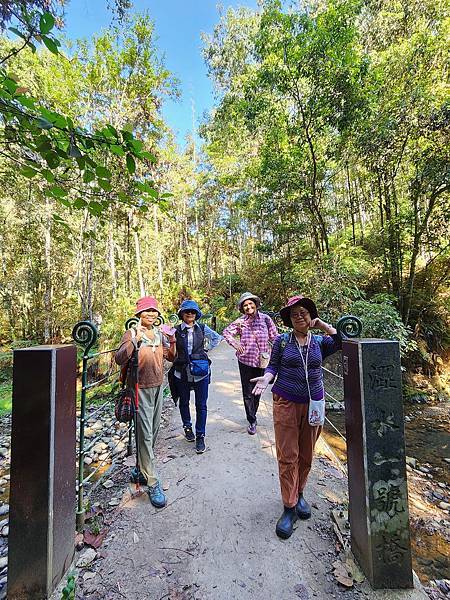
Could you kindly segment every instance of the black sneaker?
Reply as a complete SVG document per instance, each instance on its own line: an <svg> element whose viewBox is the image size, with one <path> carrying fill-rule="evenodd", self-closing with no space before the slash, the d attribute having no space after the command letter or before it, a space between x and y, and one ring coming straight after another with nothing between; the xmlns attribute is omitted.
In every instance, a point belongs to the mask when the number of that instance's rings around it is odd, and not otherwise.
<svg viewBox="0 0 450 600"><path fill-rule="evenodd" d="M196 438L196 450L197 454L199 454L204 453L206 449L204 439L204 437L202 436Z"/></svg>
<svg viewBox="0 0 450 600"><path fill-rule="evenodd" d="M185 437L188 442L192 442L196 439L192 429L192 427L184 427L184 433Z"/></svg>

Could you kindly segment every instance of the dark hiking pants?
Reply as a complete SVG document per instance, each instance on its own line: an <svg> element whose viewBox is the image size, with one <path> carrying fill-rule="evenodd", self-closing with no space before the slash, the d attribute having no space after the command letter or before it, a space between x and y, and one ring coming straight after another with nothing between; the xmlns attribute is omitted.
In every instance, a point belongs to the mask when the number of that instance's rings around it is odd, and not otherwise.
<svg viewBox="0 0 450 600"><path fill-rule="evenodd" d="M247 365L238 361L243 397L247 420L251 424L256 423L256 415L259 407L260 395L256 395L252 394L252 390L255 386L255 382L250 382L250 379L264 375L264 369Z"/></svg>

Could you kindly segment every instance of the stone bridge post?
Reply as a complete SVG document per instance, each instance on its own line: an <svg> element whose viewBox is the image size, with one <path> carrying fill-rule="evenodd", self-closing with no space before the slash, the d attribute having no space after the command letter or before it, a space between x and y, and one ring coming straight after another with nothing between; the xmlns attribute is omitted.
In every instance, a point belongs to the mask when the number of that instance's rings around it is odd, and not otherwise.
<svg viewBox="0 0 450 600"><path fill-rule="evenodd" d="M343 341L343 366L349 490L349 512L352 550L374 589L413 588L413 583L410 542L408 500L405 457L404 430L399 343L394 341L371 339L355 339Z"/></svg>
<svg viewBox="0 0 450 600"><path fill-rule="evenodd" d="M41 600L48 598L61 579L72 562L74 551L76 499L76 346L40 346L14 351L11 449L10 514L8 575L8 600Z"/></svg>

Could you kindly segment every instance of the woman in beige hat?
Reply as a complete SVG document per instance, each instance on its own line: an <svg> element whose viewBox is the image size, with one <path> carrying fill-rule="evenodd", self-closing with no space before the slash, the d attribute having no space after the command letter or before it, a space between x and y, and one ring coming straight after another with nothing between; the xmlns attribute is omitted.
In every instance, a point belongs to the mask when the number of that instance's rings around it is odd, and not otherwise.
<svg viewBox="0 0 450 600"><path fill-rule="evenodd" d="M253 385L249 380L264 375L264 367L268 365L270 354L270 344L277 335L277 329L271 318L266 314L260 312L261 301L259 297L249 292L244 292L238 300L237 308L243 315L226 327L223 332L223 337L236 351L240 375L244 405L249 424L247 430L250 435L255 435L257 423L257 413L259 405L260 394L253 394Z"/></svg>

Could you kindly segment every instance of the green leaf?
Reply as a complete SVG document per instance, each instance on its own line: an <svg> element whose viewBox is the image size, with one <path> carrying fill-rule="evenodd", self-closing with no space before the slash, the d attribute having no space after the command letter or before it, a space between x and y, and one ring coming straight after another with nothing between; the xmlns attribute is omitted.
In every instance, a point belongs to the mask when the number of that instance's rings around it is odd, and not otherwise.
<svg viewBox="0 0 450 600"><path fill-rule="evenodd" d="M52 183L55 181L55 177L53 173L49 170L47 169L43 169L41 172L42 176L50 183Z"/></svg>
<svg viewBox="0 0 450 600"><path fill-rule="evenodd" d="M48 192L52 195L58 198L62 198L66 196L69 192L67 190L59 186L50 186L52 187L48 188Z"/></svg>
<svg viewBox="0 0 450 600"><path fill-rule="evenodd" d="M109 131L117 138L118 138L118 134L117 130L111 125L109 124L106 126Z"/></svg>
<svg viewBox="0 0 450 600"><path fill-rule="evenodd" d="M44 155L44 158L51 169L56 169L60 164L60 159L58 155L55 151L52 150Z"/></svg>
<svg viewBox="0 0 450 600"><path fill-rule="evenodd" d="M60 129L67 127L68 123L67 124L67 119L61 115L58 115L54 120L53 122L55 127L62 128Z"/></svg>
<svg viewBox="0 0 450 600"><path fill-rule="evenodd" d="M134 139L133 136L133 134L129 131L125 129L121 130L121 132L124 140L130 141Z"/></svg>
<svg viewBox="0 0 450 600"><path fill-rule="evenodd" d="M44 35L49 33L54 26L55 24L55 19L52 14L48 12L45 12L41 15L40 20L39 26L40 30L40 33Z"/></svg>
<svg viewBox="0 0 450 600"><path fill-rule="evenodd" d="M42 117L39 117L36 122L37 126L43 129L50 129L53 127L53 123Z"/></svg>
<svg viewBox="0 0 450 600"><path fill-rule="evenodd" d="M111 145L110 148L111 152L119 156L124 156L125 154L125 152L121 146L117 145Z"/></svg>
<svg viewBox="0 0 450 600"><path fill-rule="evenodd" d="M70 231L70 228L67 222L61 217L56 213L53 213L52 215L52 219L54 223L59 225L63 227L67 230Z"/></svg>
<svg viewBox="0 0 450 600"><path fill-rule="evenodd" d="M101 187L104 191L108 192L112 191L112 187L109 181L104 179L98 179L97 184L98 182L99 187Z"/></svg>
<svg viewBox="0 0 450 600"><path fill-rule="evenodd" d="M140 140L134 139L132 140L131 141L131 145L135 153L140 154L143 147L144 147L144 143Z"/></svg>
<svg viewBox="0 0 450 600"><path fill-rule="evenodd" d="M69 157L67 153L67 152L62 149L58 147L56 148L56 152L62 159L67 160Z"/></svg>
<svg viewBox="0 0 450 600"><path fill-rule="evenodd" d="M86 155L85 157L86 161L86 164L90 166L93 170L95 170L97 166L97 163L90 157Z"/></svg>
<svg viewBox="0 0 450 600"><path fill-rule="evenodd" d="M32 178L39 172L35 169L29 166L26 166L21 169L21 174L26 177L31 179Z"/></svg>
<svg viewBox="0 0 450 600"><path fill-rule="evenodd" d="M100 203L95 201L91 201L88 205L88 211L92 214L97 216L101 214L103 211L103 207Z"/></svg>
<svg viewBox="0 0 450 600"><path fill-rule="evenodd" d="M39 144L36 149L39 153L42 153L47 151L52 150L52 145L50 140L48 139L46 139L46 140Z"/></svg>
<svg viewBox="0 0 450 600"><path fill-rule="evenodd" d="M126 162L127 168L130 174L134 174L136 170L136 164L134 159L132 155L131 154L127 154L126 158Z"/></svg>
<svg viewBox="0 0 450 600"><path fill-rule="evenodd" d="M86 165L86 161L84 156L79 156L81 157L76 157L76 161L80 170L84 170Z"/></svg>
<svg viewBox="0 0 450 600"><path fill-rule="evenodd" d="M84 174L83 175L83 179L84 183L89 183L94 180L95 180L95 173L89 170L85 170Z"/></svg>
<svg viewBox="0 0 450 600"><path fill-rule="evenodd" d="M136 184L137 189L142 192L148 192L152 189L153 189L148 183L138 182Z"/></svg>
<svg viewBox="0 0 450 600"><path fill-rule="evenodd" d="M144 151L139 154L140 159L141 158L144 158L154 163L155 161L156 163L156 157L151 153L147 151Z"/></svg>
<svg viewBox="0 0 450 600"><path fill-rule="evenodd" d="M87 202L83 199L82 198L78 198L73 204L72 206L77 209L83 208L87 206Z"/></svg>
<svg viewBox="0 0 450 600"><path fill-rule="evenodd" d="M7 91L14 95L18 86L16 82L12 79L8 77L6 77L2 82L3 86L5 87Z"/></svg>
<svg viewBox="0 0 450 600"><path fill-rule="evenodd" d="M60 54L58 48L57 44L54 39L51 38L44 35L42 37L42 41L49 51L56 55Z"/></svg>
<svg viewBox="0 0 450 600"><path fill-rule="evenodd" d="M173 194L171 193L166 193L168 192L164 193L160 196L162 199L166 198L173 197Z"/></svg>
<svg viewBox="0 0 450 600"><path fill-rule="evenodd" d="M17 101L23 106L30 109L35 109L36 100L33 98L25 96L19 96L21 97L17 97Z"/></svg>
<svg viewBox="0 0 450 600"><path fill-rule="evenodd" d="M109 169L100 165L98 165L95 169L96 174L99 178L110 179L112 175Z"/></svg>

